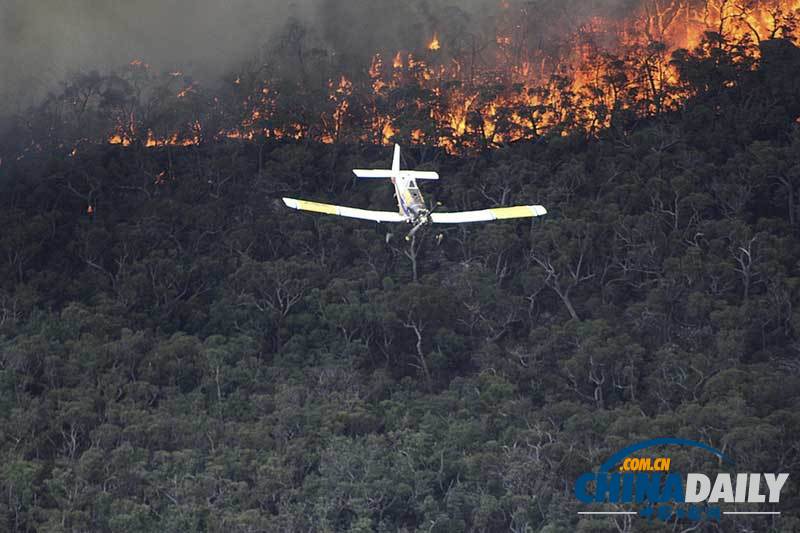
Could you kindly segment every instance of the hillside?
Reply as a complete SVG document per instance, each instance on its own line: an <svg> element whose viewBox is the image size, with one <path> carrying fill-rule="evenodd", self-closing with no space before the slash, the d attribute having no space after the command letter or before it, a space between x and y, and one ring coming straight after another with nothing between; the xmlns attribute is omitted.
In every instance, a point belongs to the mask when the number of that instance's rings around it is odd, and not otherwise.
<svg viewBox="0 0 800 533"><path fill-rule="evenodd" d="M531 222L508 221L425 232L409 247L400 228L290 212L278 200L285 195L391 210L393 195L384 182L355 183L350 168L385 166L390 150L381 146L282 139L230 139L187 146L87 145L71 156L56 147L17 158L4 153L0 173L0 529L11 531L548 531L632 531L630 522L578 517L573 480L631 441L666 435L702 440L735 456L740 472L781 471L800 477L800 233L798 229L800 178L800 51L786 40L763 41L761 60L755 67L715 46L673 57L684 82L696 93L677 110L644 118L621 112L596 134L551 135L461 155L420 145L404 148L406 166L436 169L443 178L423 190L446 210L540 202L551 214ZM791 480L777 509L785 511L778 524L761 517L724 518L721 526L703 523L705 530L800 530L800 493ZM642 520L635 531L672 531L674 525ZM8 132L2 146L14 146L14 132Z"/></svg>

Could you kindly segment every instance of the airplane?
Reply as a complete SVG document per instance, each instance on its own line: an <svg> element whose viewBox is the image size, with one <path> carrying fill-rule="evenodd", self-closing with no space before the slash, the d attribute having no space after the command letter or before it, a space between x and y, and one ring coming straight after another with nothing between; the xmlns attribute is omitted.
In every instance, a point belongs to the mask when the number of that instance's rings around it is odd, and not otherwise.
<svg viewBox="0 0 800 533"><path fill-rule="evenodd" d="M417 185L417 180L439 180L437 172L404 170L400 170L400 146L395 144L391 169L353 169L354 174L361 179L389 178L393 183L398 204L398 211L377 211L360 209L291 198L281 198L286 206L294 209L380 222L403 223L413 224L412 228L406 236L406 240L410 240L419 229L429 224L456 224L541 216L548 212L542 205L526 205L469 211L438 213L428 207Z"/></svg>

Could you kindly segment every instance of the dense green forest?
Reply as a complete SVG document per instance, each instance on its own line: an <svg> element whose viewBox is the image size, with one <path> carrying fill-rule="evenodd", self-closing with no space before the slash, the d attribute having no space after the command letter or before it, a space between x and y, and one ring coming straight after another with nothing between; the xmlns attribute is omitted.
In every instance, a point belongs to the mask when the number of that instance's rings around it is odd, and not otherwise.
<svg viewBox="0 0 800 533"><path fill-rule="evenodd" d="M735 51L714 46L674 55L681 78L697 92L678 112L643 119L621 111L598 135L552 135L459 157L425 146L406 147L404 166L435 169L444 177L423 190L443 211L539 202L551 212L545 218L429 230L407 245L400 227L296 213L282 206L282 195L390 210L395 203L385 182L356 183L351 168L385 166L391 151L381 146L269 140L210 142L188 147L90 146L72 157L55 148L17 159L6 150L0 166L0 525L2 531L546 531L690 531L694 523L582 517L572 489L578 474L594 469L619 448L648 437L671 436L700 440L733 456L740 472L790 472L777 517L728 517L698 527L708 531L800 531L800 342L800 209L800 51L786 41L769 41L757 66L736 61ZM672 461L702 470L704 457L677 450ZM3 147L17 142L9 131Z"/></svg>

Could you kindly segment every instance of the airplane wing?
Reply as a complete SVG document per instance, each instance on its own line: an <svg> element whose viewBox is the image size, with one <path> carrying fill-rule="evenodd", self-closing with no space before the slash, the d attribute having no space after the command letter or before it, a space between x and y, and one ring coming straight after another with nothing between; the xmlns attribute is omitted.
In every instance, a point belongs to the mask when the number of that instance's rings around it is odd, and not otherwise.
<svg viewBox="0 0 800 533"><path fill-rule="evenodd" d="M435 213L431 214L432 222L445 224L450 223L465 223L508 219L533 217L545 215L547 212L543 206L537 205L529 206L517 206L511 207L493 208L482 210L445 213Z"/></svg>
<svg viewBox="0 0 800 533"><path fill-rule="evenodd" d="M328 204L289 198L283 198L284 203L289 207L295 209L353 218L376 221L377 222L403 222L407 220L397 212L364 210Z"/></svg>

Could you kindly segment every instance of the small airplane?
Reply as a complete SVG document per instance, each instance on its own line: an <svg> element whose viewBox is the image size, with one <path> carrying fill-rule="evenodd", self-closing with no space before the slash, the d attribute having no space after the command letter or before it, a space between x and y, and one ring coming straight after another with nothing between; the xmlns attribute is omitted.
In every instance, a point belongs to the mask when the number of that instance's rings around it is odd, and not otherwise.
<svg viewBox="0 0 800 533"><path fill-rule="evenodd" d="M395 143L392 169L353 169L354 174L360 178L390 178L395 188L395 194L398 201L398 212L366 210L291 198L283 198L283 202L290 208L333 215L382 222L405 223L414 224L411 230L406 236L406 240L410 240L419 229L431 223L444 224L454 224L542 216L548 212L542 205L528 205L508 207L492 208L481 210L456 212L438 213L428 207L417 185L417 180L439 180L437 172L400 170L400 147Z"/></svg>

